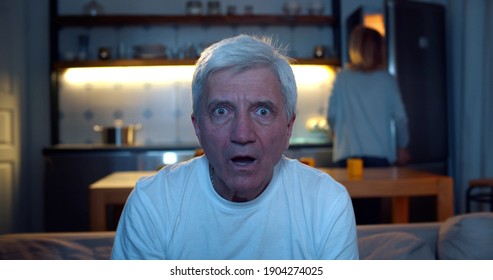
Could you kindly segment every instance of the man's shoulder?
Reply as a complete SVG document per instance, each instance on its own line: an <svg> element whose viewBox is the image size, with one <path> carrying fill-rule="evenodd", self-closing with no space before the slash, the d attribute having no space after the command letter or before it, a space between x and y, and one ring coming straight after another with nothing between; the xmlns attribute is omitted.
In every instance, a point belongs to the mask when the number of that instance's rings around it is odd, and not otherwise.
<svg viewBox="0 0 493 280"><path fill-rule="evenodd" d="M304 164L296 160L288 160L284 160L284 168L281 172L281 178L280 182L284 188L278 188L285 191L286 197L295 201L304 201L304 205L311 209L314 207L318 209L331 209L334 207L340 207L337 205L346 205L349 199L349 195L346 188L341 184L335 180L328 174L321 170Z"/></svg>
<svg viewBox="0 0 493 280"><path fill-rule="evenodd" d="M205 157L206 156L198 156L200 157L195 157L186 161L181 162L174 164L167 165L161 168L157 174L161 173L165 176L170 175L182 173L191 172L198 169L205 167L203 166L207 167L207 161Z"/></svg>
<svg viewBox="0 0 493 280"><path fill-rule="evenodd" d="M313 186L317 185L323 188L346 190L343 186L332 178L329 174L315 167L312 167L299 161L300 160L283 157L282 161L283 165L283 171L284 176L297 177L299 178L291 178L291 180L298 180L305 185L309 185Z"/></svg>
<svg viewBox="0 0 493 280"><path fill-rule="evenodd" d="M206 159L202 157L191 158L190 160L174 164L164 166L154 174L151 176L140 178L137 183L136 188L144 189L155 188L162 188L170 185L175 186L183 186L186 181L192 176L199 176L198 174L202 172L206 169L207 163Z"/></svg>

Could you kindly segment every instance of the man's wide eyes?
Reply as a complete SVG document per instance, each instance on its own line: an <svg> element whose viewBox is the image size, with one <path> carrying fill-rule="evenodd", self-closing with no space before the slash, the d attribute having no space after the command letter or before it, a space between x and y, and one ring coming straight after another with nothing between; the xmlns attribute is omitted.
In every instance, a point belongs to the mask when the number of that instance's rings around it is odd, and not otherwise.
<svg viewBox="0 0 493 280"><path fill-rule="evenodd" d="M217 107L219 108L215 108L214 113L217 115L222 115L226 114L227 111L226 108L222 107Z"/></svg>
<svg viewBox="0 0 493 280"><path fill-rule="evenodd" d="M271 112L269 108L263 107L262 107L257 110L257 114L262 115L260 116L265 116L269 114Z"/></svg>
<svg viewBox="0 0 493 280"><path fill-rule="evenodd" d="M268 116L272 114L272 110L268 107L262 106L257 108L253 111L255 115L263 117ZM216 116L223 116L229 113L229 109L225 107L220 106L222 107L217 107L213 109L212 113Z"/></svg>

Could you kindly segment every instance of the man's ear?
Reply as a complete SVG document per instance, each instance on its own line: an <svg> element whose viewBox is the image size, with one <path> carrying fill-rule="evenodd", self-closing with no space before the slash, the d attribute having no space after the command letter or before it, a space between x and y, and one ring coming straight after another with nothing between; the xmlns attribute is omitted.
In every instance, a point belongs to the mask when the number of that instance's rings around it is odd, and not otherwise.
<svg viewBox="0 0 493 280"><path fill-rule="evenodd" d="M191 116L191 120L195 131L195 133L198 139L199 143L201 142L200 135L200 128L198 120L198 119L192 112Z"/></svg>
<svg viewBox="0 0 493 280"><path fill-rule="evenodd" d="M293 114L292 119L288 121L287 130L287 140L286 149L290 148L289 147L289 141L292 135L292 132L294 124L296 118L296 114Z"/></svg>

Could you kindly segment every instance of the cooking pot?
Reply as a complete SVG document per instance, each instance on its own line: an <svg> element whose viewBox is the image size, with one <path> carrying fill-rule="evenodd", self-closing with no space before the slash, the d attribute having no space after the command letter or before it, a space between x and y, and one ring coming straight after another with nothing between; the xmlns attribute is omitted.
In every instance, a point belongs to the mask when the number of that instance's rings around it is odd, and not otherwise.
<svg viewBox="0 0 493 280"><path fill-rule="evenodd" d="M118 146L123 145L134 145L135 143L137 131L142 128L142 124L135 124L125 125L116 123L114 126L109 126L95 125L93 128L95 132L100 132L102 137L102 142L105 144L113 144Z"/></svg>

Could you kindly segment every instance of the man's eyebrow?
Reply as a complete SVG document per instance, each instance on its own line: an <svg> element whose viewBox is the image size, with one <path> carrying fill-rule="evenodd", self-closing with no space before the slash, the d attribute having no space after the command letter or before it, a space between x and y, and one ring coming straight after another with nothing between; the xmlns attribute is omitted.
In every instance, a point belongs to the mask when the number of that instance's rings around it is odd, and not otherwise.
<svg viewBox="0 0 493 280"><path fill-rule="evenodd" d="M268 100L254 100L250 102L249 103L249 107L262 107L260 106L268 107L277 111L278 107L273 101L266 99ZM235 107L234 102L224 99L212 99L214 100L210 100L206 105L206 108L212 108L217 106L218 105L225 105Z"/></svg>
<svg viewBox="0 0 493 280"><path fill-rule="evenodd" d="M259 106L257 105L270 107L272 108L276 108L277 107L273 102L269 100L264 100L266 101L258 101L252 104Z"/></svg>
<svg viewBox="0 0 493 280"><path fill-rule="evenodd" d="M222 99L212 99L214 100L210 100L206 105L207 108L211 108L216 106L219 105L232 105L233 103L231 101Z"/></svg>

